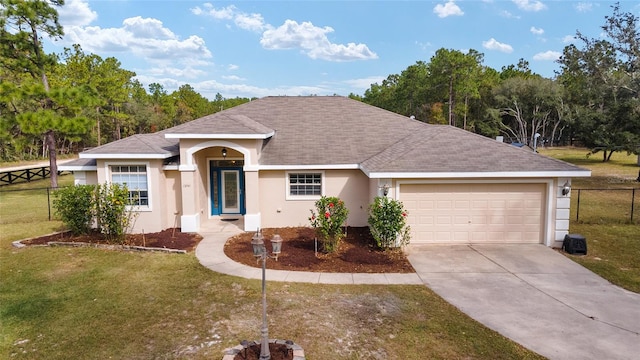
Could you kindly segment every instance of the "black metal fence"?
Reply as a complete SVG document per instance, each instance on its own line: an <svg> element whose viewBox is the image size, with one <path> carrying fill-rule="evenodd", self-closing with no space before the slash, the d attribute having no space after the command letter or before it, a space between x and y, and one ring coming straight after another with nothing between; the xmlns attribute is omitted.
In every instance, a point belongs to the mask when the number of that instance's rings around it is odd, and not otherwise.
<svg viewBox="0 0 640 360"><path fill-rule="evenodd" d="M53 189L48 188L10 189L0 189L0 224L15 224L18 226L31 222L51 220L55 219L55 215L53 207Z"/></svg>
<svg viewBox="0 0 640 360"><path fill-rule="evenodd" d="M591 188L589 189L573 189L572 204L572 212L575 217L575 220L587 223L633 223L640 224L637 203L637 192L640 197L640 188Z"/></svg>
<svg viewBox="0 0 640 360"><path fill-rule="evenodd" d="M14 169L10 169L0 170L0 186L16 184L17 183L32 182L30 181L36 180L45 179L50 177L50 165L40 166L25 167ZM58 171L57 174L61 175L69 172L62 171Z"/></svg>

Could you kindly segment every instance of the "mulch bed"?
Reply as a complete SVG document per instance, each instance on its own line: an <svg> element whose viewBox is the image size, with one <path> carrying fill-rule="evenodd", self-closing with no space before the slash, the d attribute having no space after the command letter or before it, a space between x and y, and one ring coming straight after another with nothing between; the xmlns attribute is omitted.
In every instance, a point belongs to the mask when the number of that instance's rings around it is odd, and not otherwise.
<svg viewBox="0 0 640 360"><path fill-rule="evenodd" d="M326 254L321 251L321 245L317 243L318 249L316 253L315 230L309 227L289 227L287 228L268 228L262 230L269 252L271 237L277 232L283 239L282 252L276 261L270 258L267 262L267 268L272 269L317 272L374 273L411 273L415 272L404 253L400 249L382 250L373 247L374 242L367 227L348 227L346 237L341 242L335 252ZM123 245L167 249L183 250L188 252L193 251L202 238L199 234L183 233L178 229L167 229L160 232L145 234L133 234L127 235ZM230 238L224 246L224 253L234 261L253 267L261 267L261 263L257 262L253 254L251 243L253 232L245 232ZM73 236L69 231L21 241L25 245L46 245L50 242L59 242L101 244L112 244L101 234L96 232L87 235Z"/></svg>
<svg viewBox="0 0 640 360"><path fill-rule="evenodd" d="M271 259L267 261L267 269L322 272L377 273L411 273L415 272L405 255L400 249L384 250L377 249L373 245L374 241L367 227L347 227L347 236L339 245L336 252L326 254L321 252L320 246L318 242L318 252L316 252L315 232L313 228L303 227L293 227L289 228L267 228L262 230L268 250L271 250L270 239L277 232L283 239L282 252L278 257L277 261ZM226 255L236 261L254 267L262 267L261 263L257 262L252 250L251 239L255 233L242 233L229 239L225 245L224 250Z"/></svg>
<svg viewBox="0 0 640 360"><path fill-rule="evenodd" d="M145 234L130 234L126 235L123 245L136 246L151 248L160 248L193 251L202 238L200 235L192 233L182 233L178 227L177 229L167 229L160 232ZM46 245L50 242L67 242L78 243L101 244L117 244L112 241L108 241L103 234L96 232L85 235L74 236L69 232L63 232L61 233L53 234L32 239L24 240L21 243L25 245Z"/></svg>

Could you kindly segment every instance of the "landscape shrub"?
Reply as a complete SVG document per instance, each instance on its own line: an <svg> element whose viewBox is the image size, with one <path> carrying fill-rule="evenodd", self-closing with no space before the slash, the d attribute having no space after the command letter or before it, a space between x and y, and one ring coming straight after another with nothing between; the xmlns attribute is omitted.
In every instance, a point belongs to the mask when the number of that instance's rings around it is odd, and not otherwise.
<svg viewBox="0 0 640 360"><path fill-rule="evenodd" d="M410 240L410 227L406 224L407 212L404 208L403 203L397 200L390 199L385 196L377 196L369 207L369 211L368 222L371 233L376 243L377 247L385 249L407 245Z"/></svg>
<svg viewBox="0 0 640 360"><path fill-rule="evenodd" d="M53 205L54 209L65 225L74 235L87 234L91 229L94 218L94 207L93 194L95 187L92 185L79 185L60 188L54 192L54 196Z"/></svg>
<svg viewBox="0 0 640 360"><path fill-rule="evenodd" d="M67 228L75 235L86 234L90 232L94 224L97 225L97 229L111 242L123 242L126 234L132 229L138 214L131 203L128 189L125 185L104 183L96 185L79 185L62 188L56 191L53 204L56 211Z"/></svg>
<svg viewBox="0 0 640 360"><path fill-rule="evenodd" d="M349 211L342 200L337 197L328 197L322 196L315 204L316 209L311 211L310 223L315 228L323 248L324 252L332 252L336 250L341 239L345 236L343 227L347 219Z"/></svg>
<svg viewBox="0 0 640 360"><path fill-rule="evenodd" d="M133 206L127 206L130 204L129 191L126 185L106 183L96 185L95 197L96 205L96 217L98 226L100 230L106 237L110 241L123 242L125 234L133 227L135 218L138 213L133 211Z"/></svg>

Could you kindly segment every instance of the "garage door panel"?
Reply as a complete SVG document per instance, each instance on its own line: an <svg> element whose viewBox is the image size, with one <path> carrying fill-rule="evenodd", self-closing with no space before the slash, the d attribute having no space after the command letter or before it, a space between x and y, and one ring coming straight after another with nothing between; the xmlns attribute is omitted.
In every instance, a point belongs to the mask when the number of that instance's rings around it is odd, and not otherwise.
<svg viewBox="0 0 640 360"><path fill-rule="evenodd" d="M400 189L400 199L409 213L407 221L412 230L412 243L428 242L466 243L477 242L506 243L540 243L542 238L546 184L401 184Z"/></svg>

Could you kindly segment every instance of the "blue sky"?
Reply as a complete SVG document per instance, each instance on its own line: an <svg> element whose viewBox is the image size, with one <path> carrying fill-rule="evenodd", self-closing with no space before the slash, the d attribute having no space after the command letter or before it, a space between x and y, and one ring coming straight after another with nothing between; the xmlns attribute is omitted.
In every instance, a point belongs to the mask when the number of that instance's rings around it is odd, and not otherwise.
<svg viewBox="0 0 640 360"><path fill-rule="evenodd" d="M363 95L373 82L380 82L391 74L398 74L417 61L428 62L437 49L444 48L465 51L474 49L484 54L484 64L498 70L525 58L533 71L550 78L559 67L555 62L565 46L572 42L577 30L590 37L599 37L605 16L612 13L610 1L473 0L464 1L239 1L68 0L60 11L60 23L66 28L63 40L45 42L45 51L58 53L77 42L85 52L119 59L124 69L134 71L144 86L157 81L169 92L189 83L197 92L211 99L219 92L224 98L278 95ZM621 1L621 9L640 16L640 3L636 1Z"/></svg>

